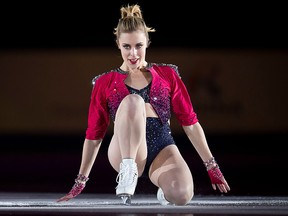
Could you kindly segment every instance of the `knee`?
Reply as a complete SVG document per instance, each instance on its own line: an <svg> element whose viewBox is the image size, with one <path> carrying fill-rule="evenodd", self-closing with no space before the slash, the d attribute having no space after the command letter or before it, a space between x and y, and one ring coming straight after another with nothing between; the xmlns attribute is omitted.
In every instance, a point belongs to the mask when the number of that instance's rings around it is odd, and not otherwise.
<svg viewBox="0 0 288 216"><path fill-rule="evenodd" d="M166 193L164 192L166 199L170 201L172 203L176 205L181 206L185 205L189 202L190 202L194 195L194 192L192 187L190 186L184 186L186 185L182 186L171 187Z"/></svg>
<svg viewBox="0 0 288 216"><path fill-rule="evenodd" d="M125 108L126 112L127 112L132 116L141 112L145 109L145 103L142 97L138 95L134 94L129 94L131 95L128 95L123 99L121 103Z"/></svg>

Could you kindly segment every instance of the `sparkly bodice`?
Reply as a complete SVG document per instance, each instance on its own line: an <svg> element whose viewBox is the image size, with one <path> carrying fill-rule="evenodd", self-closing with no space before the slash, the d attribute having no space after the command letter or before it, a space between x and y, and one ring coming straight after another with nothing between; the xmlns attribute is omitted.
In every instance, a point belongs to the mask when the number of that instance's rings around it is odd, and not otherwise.
<svg viewBox="0 0 288 216"><path fill-rule="evenodd" d="M129 85L126 84L127 89L129 90L130 94L136 94L142 97L145 103L149 103L150 102L150 98L149 94L150 94L151 81L147 86L141 89L139 89L139 90L129 86Z"/></svg>

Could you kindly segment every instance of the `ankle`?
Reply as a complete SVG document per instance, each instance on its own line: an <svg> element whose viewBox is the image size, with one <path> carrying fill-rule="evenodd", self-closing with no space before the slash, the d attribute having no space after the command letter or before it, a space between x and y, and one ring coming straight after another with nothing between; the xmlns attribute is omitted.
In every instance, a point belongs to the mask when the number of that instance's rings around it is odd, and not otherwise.
<svg viewBox="0 0 288 216"><path fill-rule="evenodd" d="M122 158L122 163L125 164L134 164L135 162L136 161L132 158L124 158L123 160Z"/></svg>

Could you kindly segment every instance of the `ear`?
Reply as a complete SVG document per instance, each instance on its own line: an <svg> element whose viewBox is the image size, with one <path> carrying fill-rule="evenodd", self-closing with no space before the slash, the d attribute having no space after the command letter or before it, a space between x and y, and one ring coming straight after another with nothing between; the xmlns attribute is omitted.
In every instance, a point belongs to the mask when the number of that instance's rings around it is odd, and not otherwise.
<svg viewBox="0 0 288 216"><path fill-rule="evenodd" d="M148 48L150 46L151 42L149 39L147 42L147 44L146 48Z"/></svg>

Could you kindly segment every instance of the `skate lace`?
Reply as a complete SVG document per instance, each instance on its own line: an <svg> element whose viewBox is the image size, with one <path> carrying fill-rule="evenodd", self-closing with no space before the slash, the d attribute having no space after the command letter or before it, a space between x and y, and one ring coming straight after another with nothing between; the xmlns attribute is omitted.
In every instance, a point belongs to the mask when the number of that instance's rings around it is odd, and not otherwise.
<svg viewBox="0 0 288 216"><path fill-rule="evenodd" d="M130 165L121 164L121 167L119 172L116 178L116 183L117 181L118 185L117 187L124 185L129 185L133 184L133 183L137 177L137 167L135 165L129 166Z"/></svg>

